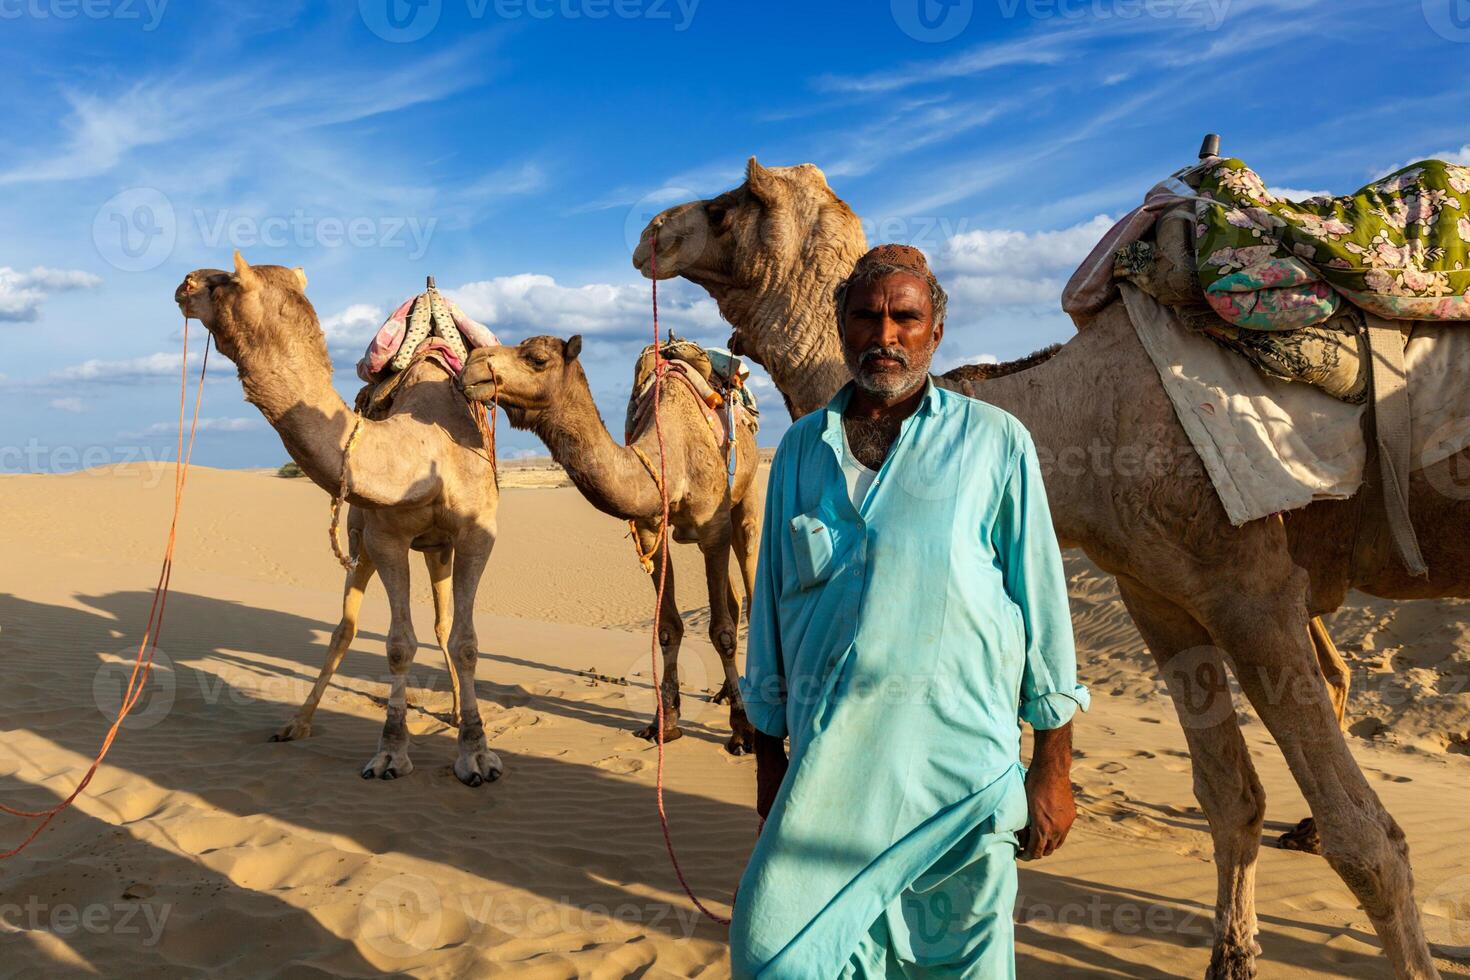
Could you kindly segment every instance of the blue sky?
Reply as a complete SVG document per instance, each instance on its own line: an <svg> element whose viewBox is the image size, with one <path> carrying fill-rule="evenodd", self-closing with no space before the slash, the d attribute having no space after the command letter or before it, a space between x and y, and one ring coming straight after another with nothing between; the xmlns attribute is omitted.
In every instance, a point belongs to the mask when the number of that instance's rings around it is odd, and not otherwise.
<svg viewBox="0 0 1470 980"><path fill-rule="evenodd" d="M358 386L350 367L382 317L431 275L508 342L539 333L584 333L589 374L606 418L621 419L633 357L648 332L648 286L629 265L633 236L661 206L734 187L751 153L770 166L813 161L866 222L870 241L907 241L926 249L953 297L942 362L1019 355L1072 333L1056 302L1062 282L1111 219L1134 205L1151 184L1192 159L1203 132L1215 131L1277 189L1349 191L1397 165L1434 154L1470 163L1470 0L890 0L768 3L728 0L366 0L329 4L163 0L0 0L0 123L8 137L0 146L0 471L54 470L167 455L175 407L180 318L170 296L186 271L227 264L233 246L253 261L305 266L348 399ZM216 466L277 466L286 456L222 360L206 391L197 461ZM661 291L666 321L680 334L720 342L729 334L703 293L681 282ZM765 444L785 430L778 399L767 389ZM534 450L534 437L501 429L503 452Z"/></svg>

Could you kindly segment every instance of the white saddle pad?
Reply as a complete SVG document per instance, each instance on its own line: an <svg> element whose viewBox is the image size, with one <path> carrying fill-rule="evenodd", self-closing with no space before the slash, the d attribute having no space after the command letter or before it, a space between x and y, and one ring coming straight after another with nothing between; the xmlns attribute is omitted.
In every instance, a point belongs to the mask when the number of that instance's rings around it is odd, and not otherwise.
<svg viewBox="0 0 1470 980"><path fill-rule="evenodd" d="M1367 406L1347 404L1307 384L1287 382L1267 377L1243 358L1224 349L1180 323L1172 310L1125 282L1120 289L1139 338L1151 358L1181 422L1209 474L1230 520L1237 526L1268 515L1305 506L1314 500L1348 498L1362 485L1366 455L1361 421ZM1414 469L1424 468L1470 446L1470 386L1455 382L1470 370L1470 324L1416 322L1404 352L1409 381Z"/></svg>

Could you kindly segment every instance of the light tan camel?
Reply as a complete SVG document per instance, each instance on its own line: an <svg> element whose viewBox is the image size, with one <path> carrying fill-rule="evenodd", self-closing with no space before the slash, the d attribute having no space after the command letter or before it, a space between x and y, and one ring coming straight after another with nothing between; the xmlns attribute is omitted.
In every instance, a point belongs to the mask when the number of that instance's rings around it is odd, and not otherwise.
<svg viewBox="0 0 1470 980"><path fill-rule="evenodd" d="M1232 527L1120 302L1115 302L1054 354L1022 369L952 371L941 383L1007 409L1027 425L1047 462L1047 491L1058 535L1117 578L1123 599L1167 680L1191 750L1195 792L1210 824L1219 876L1211 978L1251 978L1258 953L1254 884L1265 800L1224 683L1227 664L1273 736L1317 819L1325 855L1369 915L1394 972L1403 978L1438 976L1418 918L1406 838L1364 778L1347 747L1317 662L1308 619L1339 608L1349 588L1400 599L1470 595L1470 503L1434 491L1470 458L1466 451L1412 477L1412 518L1423 534L1429 579L1410 578L1393 553L1380 502L1369 492L1348 501L1319 502L1277 518ZM751 159L744 184L713 199L678 205L655 217L633 259L645 276L651 272L650 232L658 226L658 276L682 276L706 288L734 328L737 348L767 368L796 417L822 407L845 377L832 303L833 288L867 246L859 221L813 165L767 169Z"/></svg>
<svg viewBox="0 0 1470 980"><path fill-rule="evenodd" d="M481 401L496 399L513 426L534 431L588 501L601 512L635 523L639 552L652 558L651 576L656 590L661 559L659 540L663 504L653 472L660 468L659 440L650 422L628 447L615 442L600 417L579 358L581 339L540 336L511 347L483 348L473 352L463 374L466 394ZM736 658L741 606L730 579L730 553L733 546L748 601L753 583L758 537L754 476L758 464L754 430L736 423L734 480L729 481L726 456L719 448L697 402L698 396L684 383L670 377L663 381L660 404L671 539L698 545L704 557L710 612L709 636L721 660L725 682L714 700L730 700L732 734L725 747L735 756L751 750L752 733L738 692ZM675 598L672 562L656 624L664 662L662 684L665 741L681 737L678 655L684 629ZM636 735L652 739L657 733L657 716Z"/></svg>
<svg viewBox="0 0 1470 980"><path fill-rule="evenodd" d="M382 421L363 421L350 454L350 504L361 509L359 565L347 577L343 615L318 680L296 719L276 736L281 740L306 736L316 704L353 637L362 596L375 568L383 579L392 612L387 648L391 680L385 723L377 752L362 770L362 777L392 779L412 772L406 723L408 674L417 646L411 618L409 550L424 551L436 603L436 628L450 671L459 719L457 777L471 787L499 778L503 764L487 746L474 688L478 646L472 618L475 595L495 541L498 489L468 404L455 384L433 366L420 362L396 398L390 415ZM314 483L336 495L356 417L332 386L332 367L317 316L304 292L307 279L301 270L275 266L250 267L236 251L233 273L208 268L189 273L174 295L183 312L205 324L220 351L236 364L246 397L278 432L289 454Z"/></svg>

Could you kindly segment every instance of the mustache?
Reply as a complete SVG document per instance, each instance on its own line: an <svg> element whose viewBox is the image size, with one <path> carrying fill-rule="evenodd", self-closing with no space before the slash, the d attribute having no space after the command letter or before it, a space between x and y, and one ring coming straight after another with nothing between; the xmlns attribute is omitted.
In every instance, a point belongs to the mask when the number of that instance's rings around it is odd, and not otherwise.
<svg viewBox="0 0 1470 980"><path fill-rule="evenodd" d="M860 365L865 365L874 359L881 358L894 360L907 369L909 365L909 358L905 351L898 347L891 347L879 345L873 345L862 352L858 359Z"/></svg>

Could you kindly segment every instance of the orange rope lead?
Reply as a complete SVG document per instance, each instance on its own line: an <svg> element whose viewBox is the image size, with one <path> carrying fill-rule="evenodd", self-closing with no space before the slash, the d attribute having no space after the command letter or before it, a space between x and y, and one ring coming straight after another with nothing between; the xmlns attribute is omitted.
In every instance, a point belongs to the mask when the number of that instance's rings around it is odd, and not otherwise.
<svg viewBox="0 0 1470 980"><path fill-rule="evenodd" d="M654 375L654 419L660 453L658 482L662 503L662 512L657 545L660 561L651 649L652 674L657 705L657 754L656 791L657 807L667 851L680 885L698 910L716 923L729 926L731 920L711 912L695 894L688 883L677 856L672 839L663 793L664 759L664 724L665 712L658 661L659 626L669 562L668 529L670 502L667 490L666 454L661 422L661 388L664 371L658 315L656 254L658 226L654 224L651 245L652 314L655 358Z"/></svg>
<svg viewBox="0 0 1470 980"><path fill-rule="evenodd" d="M196 436L210 341L206 339L186 451L184 439L184 422L187 406L188 336L188 319L186 315L184 329L174 506L160 573L145 629L117 718L110 727L93 762L70 795L52 808L36 811L21 810L0 804L0 811L15 816L40 819L39 823L19 845L0 854L0 859L10 858L29 846L57 815L73 804L92 780L109 751L124 720L140 700L153 664L167 601L182 498Z"/></svg>

